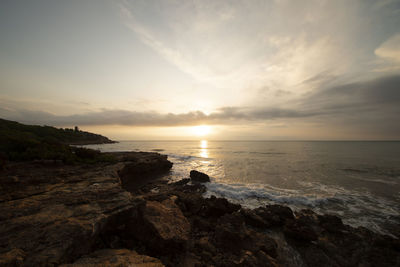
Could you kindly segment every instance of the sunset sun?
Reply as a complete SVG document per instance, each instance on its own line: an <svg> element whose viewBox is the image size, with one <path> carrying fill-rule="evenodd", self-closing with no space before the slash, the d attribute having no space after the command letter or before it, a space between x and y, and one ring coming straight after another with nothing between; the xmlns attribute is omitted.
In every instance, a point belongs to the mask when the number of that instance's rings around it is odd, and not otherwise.
<svg viewBox="0 0 400 267"><path fill-rule="evenodd" d="M205 125L198 125L200 126L196 126L192 127L192 131L195 135L200 136L205 136L209 134L210 134L211 130L211 126Z"/></svg>

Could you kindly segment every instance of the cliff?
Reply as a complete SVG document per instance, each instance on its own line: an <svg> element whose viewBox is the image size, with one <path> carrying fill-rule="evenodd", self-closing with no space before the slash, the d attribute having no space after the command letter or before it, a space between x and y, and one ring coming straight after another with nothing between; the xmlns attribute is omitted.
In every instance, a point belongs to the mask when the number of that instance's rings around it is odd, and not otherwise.
<svg viewBox="0 0 400 267"><path fill-rule="evenodd" d="M81 131L76 127L76 129L65 129L48 126L25 125L17 122L0 119L0 170L6 160L14 161L35 160L61 160L65 162L71 162L89 159L93 160L97 155L95 151L90 151L87 149L72 147L68 145L100 144L115 142L101 135L87 132Z"/></svg>

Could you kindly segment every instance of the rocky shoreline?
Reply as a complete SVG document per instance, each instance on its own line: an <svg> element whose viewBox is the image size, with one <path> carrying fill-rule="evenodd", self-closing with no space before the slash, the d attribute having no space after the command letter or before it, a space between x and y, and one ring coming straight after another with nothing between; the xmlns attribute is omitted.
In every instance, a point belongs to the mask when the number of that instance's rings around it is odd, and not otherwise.
<svg viewBox="0 0 400 267"><path fill-rule="evenodd" d="M10 163L0 174L0 266L241 266L400 266L400 244L399 239L374 233L362 227L354 228L343 224L340 218L330 215L319 215L309 210L294 212L289 208L281 205L269 205L252 210L246 209L223 198L204 198L206 176L196 172L189 178L173 183L158 178L172 167L166 156L157 153L137 152L113 153L118 163L106 163L67 165L57 162Z"/></svg>

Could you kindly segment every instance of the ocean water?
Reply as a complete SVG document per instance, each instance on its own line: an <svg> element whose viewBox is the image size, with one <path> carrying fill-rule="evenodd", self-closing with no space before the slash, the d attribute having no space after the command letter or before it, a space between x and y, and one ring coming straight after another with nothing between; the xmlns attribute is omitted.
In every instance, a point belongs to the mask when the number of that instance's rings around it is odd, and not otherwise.
<svg viewBox="0 0 400 267"><path fill-rule="evenodd" d="M295 210L309 208L318 213L328 213L338 215L348 224L355 226L363 226L380 233L391 234L400 224L400 142L305 141L204 141L124 141L114 144L94 145L86 146L103 151L155 151L167 155L174 164L169 176L172 181L188 177L190 170L194 169L207 173L211 178L211 183L207 183L207 196L214 195L227 198L232 201L251 208L273 203L290 205Z"/></svg>

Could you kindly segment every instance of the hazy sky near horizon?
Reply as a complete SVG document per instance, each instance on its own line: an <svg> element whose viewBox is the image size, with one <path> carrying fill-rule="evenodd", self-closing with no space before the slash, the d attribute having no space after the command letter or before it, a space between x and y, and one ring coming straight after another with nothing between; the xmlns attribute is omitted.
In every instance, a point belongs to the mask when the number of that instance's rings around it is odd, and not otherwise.
<svg viewBox="0 0 400 267"><path fill-rule="evenodd" d="M210 125L211 133L200 138L218 139L400 139L400 0L335 0L290 1L286 0L256 1L171 1L43 0L30 1L2 0L0 6L0 117L32 124L44 124L64 127L78 125L83 129L101 133L115 139L196 139L195 125Z"/></svg>

